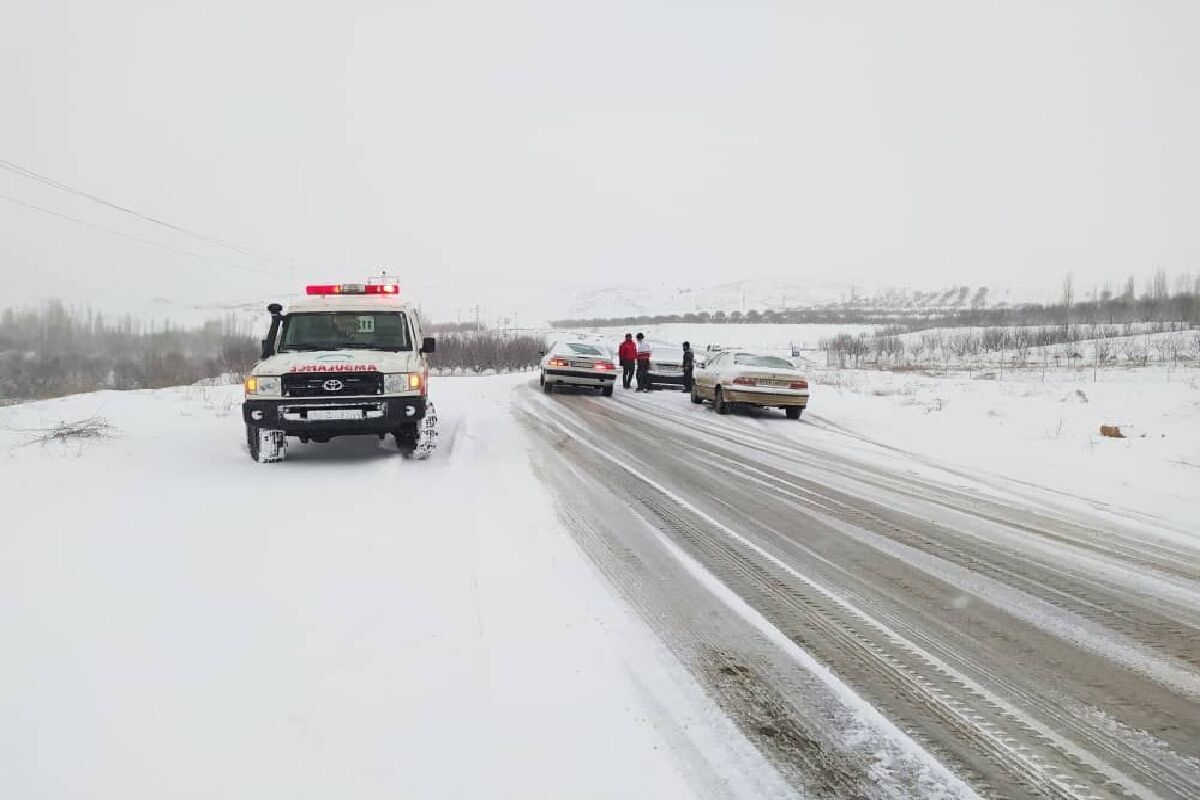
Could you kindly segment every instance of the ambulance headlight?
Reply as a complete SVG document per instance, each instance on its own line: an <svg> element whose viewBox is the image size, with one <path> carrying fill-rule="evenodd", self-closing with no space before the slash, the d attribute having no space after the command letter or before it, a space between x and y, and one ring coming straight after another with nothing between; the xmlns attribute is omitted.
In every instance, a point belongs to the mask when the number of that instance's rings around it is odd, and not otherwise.
<svg viewBox="0 0 1200 800"><path fill-rule="evenodd" d="M419 391L422 387L422 373L387 373L384 377L384 390L385 394L393 394L411 391Z"/></svg>
<svg viewBox="0 0 1200 800"><path fill-rule="evenodd" d="M245 391L247 395L262 396L281 396L281 381L280 377L274 376L249 376L245 382Z"/></svg>

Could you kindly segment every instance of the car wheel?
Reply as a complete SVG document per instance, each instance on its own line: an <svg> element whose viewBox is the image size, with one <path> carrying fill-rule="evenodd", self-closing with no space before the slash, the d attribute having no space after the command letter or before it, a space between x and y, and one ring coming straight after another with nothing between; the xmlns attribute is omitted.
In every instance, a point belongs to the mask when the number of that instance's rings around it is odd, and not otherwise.
<svg viewBox="0 0 1200 800"><path fill-rule="evenodd" d="M718 386L715 390L714 397L714 406L716 413L724 415L730 413L730 406L725 400L722 388Z"/></svg>
<svg viewBox="0 0 1200 800"><path fill-rule="evenodd" d="M789 419L796 420L800 418L803 408L798 406L791 406L784 409L786 417Z"/></svg>
<svg viewBox="0 0 1200 800"><path fill-rule="evenodd" d="M548 395L553 393L553 384L550 382L545 380L544 375L542 381L542 386L544 393Z"/></svg>
<svg viewBox="0 0 1200 800"><path fill-rule="evenodd" d="M602 388L601 395L605 397L612 397L614 392L614 387L611 385Z"/></svg>
<svg viewBox="0 0 1200 800"><path fill-rule="evenodd" d="M703 400L699 394L697 387L693 384L690 395L691 402L694 404L702 404Z"/></svg>

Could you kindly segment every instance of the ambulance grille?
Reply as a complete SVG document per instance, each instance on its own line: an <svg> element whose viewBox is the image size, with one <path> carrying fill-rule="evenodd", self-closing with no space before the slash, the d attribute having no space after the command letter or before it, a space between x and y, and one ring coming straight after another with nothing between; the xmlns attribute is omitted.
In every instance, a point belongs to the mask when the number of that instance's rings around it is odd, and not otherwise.
<svg viewBox="0 0 1200 800"><path fill-rule="evenodd" d="M378 372L317 372L315 373L287 374L282 377L282 388L284 397L326 397L383 395L383 374Z"/></svg>

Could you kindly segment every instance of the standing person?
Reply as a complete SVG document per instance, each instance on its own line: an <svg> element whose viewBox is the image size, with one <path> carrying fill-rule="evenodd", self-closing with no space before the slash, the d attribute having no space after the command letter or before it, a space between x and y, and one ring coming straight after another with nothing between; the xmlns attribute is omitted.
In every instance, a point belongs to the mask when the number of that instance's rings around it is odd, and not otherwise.
<svg viewBox="0 0 1200 800"><path fill-rule="evenodd" d="M634 376L637 357L637 346L631 333L626 333L624 339L620 344L618 350L618 359L623 371L622 378L623 388L630 389Z"/></svg>
<svg viewBox="0 0 1200 800"><path fill-rule="evenodd" d="M682 365L683 375L683 392L689 393L692 387L694 364L694 353L690 346L690 342L685 341L682 343L683 353Z"/></svg>
<svg viewBox="0 0 1200 800"><path fill-rule="evenodd" d="M652 352L649 342L645 339L643 334L639 332L636 336L636 358L637 362L636 369L638 392L649 393L651 389L649 371Z"/></svg>

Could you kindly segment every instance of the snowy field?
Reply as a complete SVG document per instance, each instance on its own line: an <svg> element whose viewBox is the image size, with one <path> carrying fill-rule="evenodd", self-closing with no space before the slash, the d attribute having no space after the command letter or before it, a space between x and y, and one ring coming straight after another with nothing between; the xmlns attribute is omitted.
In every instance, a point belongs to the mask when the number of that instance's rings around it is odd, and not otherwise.
<svg viewBox="0 0 1200 800"><path fill-rule="evenodd" d="M0 478L5 510L0 543L0 793L9 798L418 797L683 797L694 795L685 761L701 753L742 797L777 795L770 769L706 703L644 629L606 591L557 520L529 466L525 444L508 411L509 397L525 376L433 381L446 425L442 448L430 463L409 463L370 437L293 448L287 464L263 467L245 456L238 386L87 395L0 409ZM40 444L26 431L100 414L115 427L110 438ZM670 742L686 738L685 755Z"/></svg>
<svg viewBox="0 0 1200 800"><path fill-rule="evenodd" d="M954 465L975 474L983 473L1050 488L1091 507L1117 514L1169 521L1181 530L1200 531L1200 370L1153 368L1114 368L1101 371L1097 383L1091 370L1049 369L1044 380L1038 370L1007 371L1002 380L973 378L966 372L934 377L917 373L862 370L813 369L813 399L809 414L853 436ZM1102 437L1100 426L1118 426L1127 438Z"/></svg>

